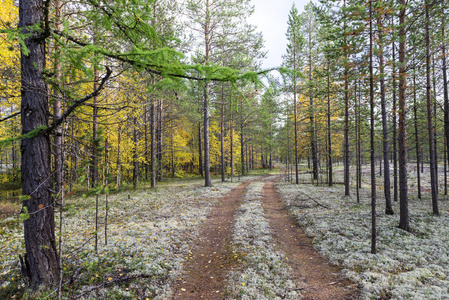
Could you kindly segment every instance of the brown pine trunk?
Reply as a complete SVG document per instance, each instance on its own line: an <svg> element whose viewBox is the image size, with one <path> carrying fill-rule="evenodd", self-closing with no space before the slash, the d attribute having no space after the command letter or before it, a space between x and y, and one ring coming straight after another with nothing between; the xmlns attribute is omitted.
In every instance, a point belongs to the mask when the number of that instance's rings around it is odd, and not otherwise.
<svg viewBox="0 0 449 300"><path fill-rule="evenodd" d="M371 173L371 218L372 222L371 235L371 253L376 255L376 188L375 165L375 148L374 131L375 127L374 112L375 107L374 102L374 93L373 58L373 45L372 14L372 0L370 0L370 45L369 56L370 88L370 151Z"/></svg>
<svg viewBox="0 0 449 300"><path fill-rule="evenodd" d="M138 131L137 127L138 125L136 116L133 121L134 125L133 132L133 139L134 143L133 152L133 185L134 189L136 189L138 185L139 177L139 171L138 152Z"/></svg>
<svg viewBox="0 0 449 300"><path fill-rule="evenodd" d="M398 200L398 169L397 146L397 111L396 104L397 106L396 91L396 85L395 52L395 43L392 37L392 85L393 111L392 113L393 123L393 178L394 182L393 187L393 198L396 203ZM394 29L394 17L392 17L392 26Z"/></svg>
<svg viewBox="0 0 449 300"><path fill-rule="evenodd" d="M442 14L442 19L441 34L443 42L442 43L442 70L443 74L444 106L444 121L445 143L445 151L446 155L445 164L445 195L447 195L447 159L449 159L449 101L447 75L446 49L445 44L445 31L446 21L445 16L446 15ZM443 9L445 8L445 4L446 3L442 2Z"/></svg>
<svg viewBox="0 0 449 300"><path fill-rule="evenodd" d="M385 94L384 71L383 41L382 26L382 21L380 16L377 21L378 25L379 33L379 58L380 80L381 106L382 120L383 142L384 176L384 192L386 204L385 209L385 214L393 216L394 212L392 207L391 198L390 169L388 155L389 151L388 146L388 137L387 118Z"/></svg>
<svg viewBox="0 0 449 300"><path fill-rule="evenodd" d="M414 104L413 108L414 114L415 146L416 150L416 157L417 179L418 199L421 199L421 180L420 175L421 177L420 170L420 148L418 134L418 125L417 108L416 97L417 99L416 90L416 74L414 69L413 78L413 98Z"/></svg>
<svg viewBox="0 0 449 300"><path fill-rule="evenodd" d="M327 103L327 116L328 138L328 185L331 186L333 185L333 171L332 150L332 145L331 124L331 113L330 92L330 60L328 57L328 66L327 87L328 91L327 92L328 96Z"/></svg>
<svg viewBox="0 0 449 300"><path fill-rule="evenodd" d="M118 127L118 132L117 151L117 163L116 161L117 167L117 173L116 182L117 188L118 190L121 186L121 130L122 132L121 124L119 124Z"/></svg>
<svg viewBox="0 0 449 300"><path fill-rule="evenodd" d="M407 163L407 147L406 124L406 97L407 83L406 79L407 75L406 70L407 70L406 55L406 30L405 26L406 16L406 10L407 0L399 0L402 7L399 13L399 23L400 27L399 30L399 94L398 113L399 117L398 140L399 149L398 153L399 163L399 186L400 192L399 196L400 206L400 215L399 228L408 231L410 230L409 224L408 201Z"/></svg>
<svg viewBox="0 0 449 300"><path fill-rule="evenodd" d="M145 164L144 162L145 170L145 181L148 182L149 178L150 169L149 160L149 147L148 128L148 103L144 103L144 113L143 117L144 127L144 132L145 152Z"/></svg>
<svg viewBox="0 0 449 300"><path fill-rule="evenodd" d="M221 115L221 126L220 130L221 132L220 136L221 148L221 179L223 183L225 180L225 162L224 143L224 86L222 83L222 92Z"/></svg>
<svg viewBox="0 0 449 300"><path fill-rule="evenodd" d="M163 168L164 170L163 161L163 102L162 98L161 98L158 103L158 108L157 137L157 162L158 160L157 169L157 178L159 182L163 181Z"/></svg>
<svg viewBox="0 0 449 300"><path fill-rule="evenodd" d="M156 119L156 106L154 97L152 97L151 100L151 110L150 114L151 122L150 128L151 134L150 132L151 138L151 143L150 147L151 147L150 153L151 161L151 188L155 188L156 186L156 178L157 174L156 165L157 167L156 160L156 151L157 145L156 126L157 128Z"/></svg>
<svg viewBox="0 0 449 300"><path fill-rule="evenodd" d="M425 7L426 20L425 24L426 38L425 36L426 44L426 89L427 111L428 132L429 144L431 186L432 202L433 214L439 215L438 206L438 192L437 188L436 167L436 157L434 145L434 136L432 118L432 110L431 89L430 66L430 47L429 16L429 6L427 3Z"/></svg>
<svg viewBox="0 0 449 300"><path fill-rule="evenodd" d="M350 196L350 190L349 157L349 90L348 92L349 86L349 74L347 62L348 60L348 56L346 46L344 52L345 59L344 82L344 92L345 110L345 114L344 119L345 117L344 136L344 176L345 192L345 196ZM347 45L347 38L345 34L344 39L344 44ZM346 20L344 26L344 31L346 31ZM346 0L344 0L344 6L346 9Z"/></svg>

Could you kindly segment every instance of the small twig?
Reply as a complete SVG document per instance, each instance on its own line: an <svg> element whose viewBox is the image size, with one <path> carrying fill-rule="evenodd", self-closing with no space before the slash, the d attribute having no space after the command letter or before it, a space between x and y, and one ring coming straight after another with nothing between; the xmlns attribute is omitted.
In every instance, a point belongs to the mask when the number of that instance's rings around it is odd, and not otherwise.
<svg viewBox="0 0 449 300"><path fill-rule="evenodd" d="M115 283L122 282L138 278L147 278L153 276L150 274L135 274L137 275L133 275L124 277L120 277L110 281L103 282L102 284L95 286L92 287L86 290L82 293L72 299L78 299L94 290L110 285Z"/></svg>
<svg viewBox="0 0 449 300"><path fill-rule="evenodd" d="M327 206L320 203L308 195L304 193L302 194L307 197L310 201L311 200L317 204L317 206L319 206L323 207L327 209L329 209L331 208ZM297 198L300 197L300 195L297 195L295 200L302 200Z"/></svg>

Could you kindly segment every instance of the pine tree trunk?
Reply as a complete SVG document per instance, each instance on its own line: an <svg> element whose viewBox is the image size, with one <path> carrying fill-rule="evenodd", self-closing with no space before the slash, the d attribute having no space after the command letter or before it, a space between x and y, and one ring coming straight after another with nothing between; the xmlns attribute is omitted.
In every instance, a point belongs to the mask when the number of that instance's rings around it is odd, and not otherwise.
<svg viewBox="0 0 449 300"><path fill-rule="evenodd" d="M158 126L157 137L158 141L157 146L157 162L158 160L157 169L157 177L158 181L162 182L163 180L163 168L164 170L163 161L163 102L162 97L159 101L158 106Z"/></svg>
<svg viewBox="0 0 449 300"><path fill-rule="evenodd" d="M436 216L439 214L438 207L438 197L436 171L436 161L434 143L434 136L432 118L432 110L431 89L430 66L430 47L429 16L429 4L426 3L425 9L426 19L425 25L426 37L425 36L426 44L426 89L427 111L428 132L429 144L430 166L431 184L432 204L433 212Z"/></svg>
<svg viewBox="0 0 449 300"><path fill-rule="evenodd" d="M392 37L392 91L393 109L392 113L393 123L393 176L394 183L393 188L393 198L396 203L398 200L398 168L397 147L397 111L396 104L397 106L396 91L396 71L395 66L396 68L395 61L395 43ZM392 17L392 28L394 28L394 17Z"/></svg>
<svg viewBox="0 0 449 300"><path fill-rule="evenodd" d="M441 28L442 44L442 64L443 82L444 104L444 121L445 143L445 147L446 159L449 159L449 101L448 85L447 74L446 50L445 43L445 29L446 23L445 14L442 14L442 21L441 19L442 24ZM446 5L442 1L442 9L444 10ZM447 193L447 184L445 183L445 196ZM447 174L445 169L445 182L447 182ZM445 159L445 165L447 165L447 161Z"/></svg>
<svg viewBox="0 0 449 300"><path fill-rule="evenodd" d="M234 171L234 165L233 144L233 131L234 127L233 122L233 115L231 111L230 129L230 152L231 170L231 175L230 173L231 178L231 182L233 181Z"/></svg>
<svg viewBox="0 0 449 300"><path fill-rule="evenodd" d="M63 158L62 153L63 149L62 130L62 125L56 126L55 132L53 149L54 157L55 188L56 194L60 194L62 188L63 182ZM55 68L55 76L58 81L58 84L62 84L61 68L59 52L59 44L55 42ZM62 105L60 96L55 90L55 94L53 106L53 114L55 120L61 118L62 114ZM55 0L56 27L58 30L62 30L61 17L61 4L59 0Z"/></svg>
<svg viewBox="0 0 449 300"><path fill-rule="evenodd" d="M222 182L225 182L225 162L224 143L224 86L222 83L222 92L221 115L221 126L220 130L221 132L220 136L221 148L221 178Z"/></svg>
<svg viewBox="0 0 449 300"><path fill-rule="evenodd" d="M299 184L298 160L298 146L297 117L297 89L296 64L296 37L294 34L293 40L294 38L293 47L293 58L294 66L293 64L294 78L293 82L294 88L294 99L293 103L294 109L294 131L295 147L294 151L295 155L295 184Z"/></svg>
<svg viewBox="0 0 449 300"><path fill-rule="evenodd" d="M374 139L375 131L374 109L375 111L374 96L374 91L373 58L373 35L372 24L373 20L372 15L372 0L370 0L370 5L369 9L370 13L370 43L369 56L370 88L370 151L371 173L371 218L372 222L371 235L371 253L376 255L376 188L375 165L375 141Z"/></svg>
<svg viewBox="0 0 449 300"><path fill-rule="evenodd" d="M399 0L402 7L399 13L399 61L399 91L398 116L399 114L398 138L399 152L398 150L399 166L399 186L400 192L399 196L400 206L400 215L399 228L408 231L410 230L409 223L408 200L407 164L407 152L406 117L406 99L407 83L406 79L407 75L406 50L406 29L405 25L406 17L406 12L407 0Z"/></svg>
<svg viewBox="0 0 449 300"><path fill-rule="evenodd" d="M382 33L379 33L379 55L380 83L382 123L383 139L383 149L384 171L384 192L386 204L385 210L385 214L390 215L394 214L391 202L391 192L390 175L390 171L388 155L389 151L388 146L388 137L387 118L385 93L384 72L383 40ZM381 16L377 20L379 32L382 32L383 28L382 29Z"/></svg>
<svg viewBox="0 0 449 300"><path fill-rule="evenodd" d="M148 101L144 106L144 114L143 116L144 128L145 156L145 164L144 162L145 170L145 181L148 182L149 178L150 169L149 160L149 147L148 128Z"/></svg>
<svg viewBox="0 0 449 300"><path fill-rule="evenodd" d="M156 161L156 151L157 145L156 126L157 128L156 121L156 106L154 97L152 97L151 100L151 110L150 114L151 122L150 128L151 134L150 132L151 138L151 143L150 147L151 147L150 153L151 161L151 188L155 188L156 186L156 177L157 173L156 166L157 166Z"/></svg>
<svg viewBox="0 0 449 300"><path fill-rule="evenodd" d="M23 139L21 145L21 162L22 194L30 197L23 201L23 210L28 210L29 218L24 221L24 233L26 253L25 260L21 260L25 275L29 278L30 285L35 290L41 285L52 287L58 283L59 271L59 263L55 239L54 202L51 196L51 176L50 141L47 132L42 132L34 136ZM44 80L43 73L46 61L45 52L45 40L35 32L25 40L25 44L29 51L28 55L21 54L21 112L22 134L26 134L41 126L47 126L49 117L47 84ZM19 28L43 23L44 19L43 8L45 3L41 0L19 0Z"/></svg>
<svg viewBox="0 0 449 300"><path fill-rule="evenodd" d="M345 62L344 79L344 92L345 110L345 114L344 119L345 117L344 136L344 176L345 192L345 196L350 196L350 190L349 157L349 90L348 92L349 86L349 81L348 60L348 56L346 46L344 49ZM345 33L344 38L344 44L347 45L347 37ZM346 31L346 21L345 19L344 27L344 31ZM344 0L344 8L346 8L346 0Z"/></svg>
<svg viewBox="0 0 449 300"><path fill-rule="evenodd" d="M414 114L414 125L416 156L417 179L418 199L421 199L421 180L420 175L421 177L420 170L420 148L418 134L418 124L417 107L416 98L417 100L416 89L417 91L416 84L416 77L415 70L413 70L413 96L414 104L413 108Z"/></svg>
<svg viewBox="0 0 449 300"><path fill-rule="evenodd" d="M332 144L331 123L331 112L330 91L330 60L328 57L327 84L327 99L327 113L328 145L328 184L329 186L333 186L333 171L332 150Z"/></svg>
<svg viewBox="0 0 449 300"><path fill-rule="evenodd" d="M133 135L134 146L133 149L133 185L134 189L136 189L138 185L139 177L139 171L138 152L138 127L137 118L135 117L133 121L134 122Z"/></svg>
<svg viewBox="0 0 449 300"><path fill-rule="evenodd" d="M117 173L116 182L117 188L118 190L121 186L121 133L122 129L121 128L121 124L119 124L118 127L118 132L117 151L117 163L116 161L117 167Z"/></svg>
<svg viewBox="0 0 449 300"><path fill-rule="evenodd" d="M355 93L354 91L356 101L355 114L355 126L356 148L356 191L357 203L360 203L360 189L359 182L361 178L360 169L360 115L360 95L357 94L357 85L358 81L356 78L355 85Z"/></svg>

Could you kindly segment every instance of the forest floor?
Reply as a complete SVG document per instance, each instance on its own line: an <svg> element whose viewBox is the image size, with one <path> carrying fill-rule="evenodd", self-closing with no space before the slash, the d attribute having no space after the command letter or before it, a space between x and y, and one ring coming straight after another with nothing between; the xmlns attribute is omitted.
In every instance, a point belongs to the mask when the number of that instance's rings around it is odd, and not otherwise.
<svg viewBox="0 0 449 300"><path fill-rule="evenodd" d="M205 188L201 179L186 179L160 183L155 191L145 188L123 191L108 196L108 217L106 223L106 195L99 195L99 231L95 232L95 196L73 196L68 198L63 214L62 246L63 276L62 299L340 299L449 299L449 201L442 196L440 200L440 216L432 216L429 198L418 200L410 193L410 215L411 233L397 229L399 205L393 202L395 216L383 215L384 201L379 187L377 208L378 228L378 254L370 254L370 200L369 187L364 180L359 204L353 197L345 197L343 186L312 185L308 181L310 174L300 174L302 184L296 185L286 181L286 176L277 172L269 174L259 173L224 182L214 179L212 188ZM18 256L24 254L22 222L17 215L0 219L0 299L19 299L27 296L25 281L21 278ZM31 298L56 299L56 291L43 292ZM336 170L336 181L341 181L341 170ZM98 248L94 247L95 233L98 238ZM57 214L56 221L58 227L60 220Z"/></svg>

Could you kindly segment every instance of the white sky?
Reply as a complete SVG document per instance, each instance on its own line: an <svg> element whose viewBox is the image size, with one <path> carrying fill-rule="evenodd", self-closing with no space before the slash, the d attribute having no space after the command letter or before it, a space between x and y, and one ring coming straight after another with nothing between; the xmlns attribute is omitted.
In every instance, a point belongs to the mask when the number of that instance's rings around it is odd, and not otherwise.
<svg viewBox="0 0 449 300"><path fill-rule="evenodd" d="M285 34L287 30L287 25L288 15L293 3L294 2L299 12L301 13L305 5L311 1L309 0L252 0L255 10L252 16L249 18L248 23L256 25L263 34L265 49L268 51L267 56L263 63L262 67L263 69L281 66L282 61L282 56L286 50L286 39Z"/></svg>

